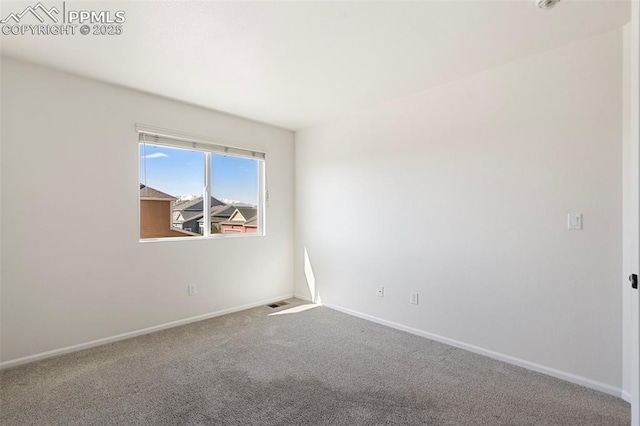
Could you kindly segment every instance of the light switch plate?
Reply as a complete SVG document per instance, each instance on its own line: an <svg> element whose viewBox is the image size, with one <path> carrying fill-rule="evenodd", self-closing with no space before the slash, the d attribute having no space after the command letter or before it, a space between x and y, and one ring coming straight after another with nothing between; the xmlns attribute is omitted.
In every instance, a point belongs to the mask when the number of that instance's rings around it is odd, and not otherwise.
<svg viewBox="0 0 640 426"><path fill-rule="evenodd" d="M569 213L568 216L568 221L567 225L569 230L581 230L582 228L582 214L580 213Z"/></svg>

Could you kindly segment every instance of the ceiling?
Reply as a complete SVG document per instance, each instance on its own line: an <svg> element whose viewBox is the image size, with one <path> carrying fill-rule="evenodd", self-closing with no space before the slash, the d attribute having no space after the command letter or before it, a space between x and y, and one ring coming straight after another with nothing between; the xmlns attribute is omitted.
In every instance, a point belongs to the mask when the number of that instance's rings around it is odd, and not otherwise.
<svg viewBox="0 0 640 426"><path fill-rule="evenodd" d="M127 13L122 35L24 36L0 35L0 49L3 54L93 78L295 130L332 120L354 111L422 90L622 26L630 20L630 1L596 1L564 0L552 10L537 9L534 0L488 1L448 1L379 2L345 1L326 2L290 1L225 2L209 1L118 1L66 2L66 10L123 10ZM35 3L1 1L0 20ZM43 0L46 7L63 3Z"/></svg>

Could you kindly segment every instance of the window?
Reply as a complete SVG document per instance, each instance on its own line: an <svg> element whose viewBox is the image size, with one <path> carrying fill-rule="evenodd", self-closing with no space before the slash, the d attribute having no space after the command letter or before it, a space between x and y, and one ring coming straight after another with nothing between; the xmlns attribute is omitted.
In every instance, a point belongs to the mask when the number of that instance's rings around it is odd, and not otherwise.
<svg viewBox="0 0 640 426"><path fill-rule="evenodd" d="M265 197L264 172L265 154L179 137L172 137L139 130L140 210L140 239L219 237L231 234L264 235L264 203Z"/></svg>

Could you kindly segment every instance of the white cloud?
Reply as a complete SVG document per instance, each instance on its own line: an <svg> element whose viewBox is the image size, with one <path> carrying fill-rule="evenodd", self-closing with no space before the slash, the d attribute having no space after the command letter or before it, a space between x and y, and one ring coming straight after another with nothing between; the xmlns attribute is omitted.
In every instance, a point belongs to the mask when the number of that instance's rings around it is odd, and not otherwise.
<svg viewBox="0 0 640 426"><path fill-rule="evenodd" d="M149 154L145 156L142 157L148 159L157 158L161 158L168 157L168 155L164 153L156 152L158 153Z"/></svg>

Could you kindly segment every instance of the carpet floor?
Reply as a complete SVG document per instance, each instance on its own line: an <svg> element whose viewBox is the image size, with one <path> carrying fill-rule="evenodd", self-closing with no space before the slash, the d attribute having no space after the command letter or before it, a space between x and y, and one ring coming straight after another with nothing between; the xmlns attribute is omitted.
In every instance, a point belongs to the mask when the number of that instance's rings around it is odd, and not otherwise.
<svg viewBox="0 0 640 426"><path fill-rule="evenodd" d="M11 425L581 425L630 425L630 406L620 399L541 374L363 320L323 307L314 307L292 298L288 305L278 308L260 307L29 364L0 372L0 425Z"/></svg>

